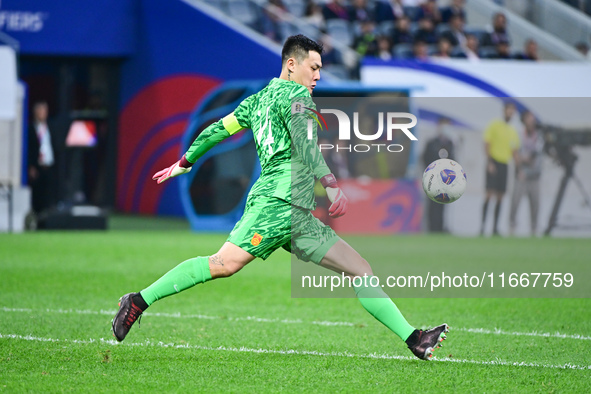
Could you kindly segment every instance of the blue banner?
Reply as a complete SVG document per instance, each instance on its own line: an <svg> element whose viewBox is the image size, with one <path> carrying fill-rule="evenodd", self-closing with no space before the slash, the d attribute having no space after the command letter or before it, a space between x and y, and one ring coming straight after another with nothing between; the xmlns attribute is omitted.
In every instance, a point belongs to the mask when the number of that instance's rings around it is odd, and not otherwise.
<svg viewBox="0 0 591 394"><path fill-rule="evenodd" d="M2 0L0 4L0 31L17 40L22 54L48 55L103 56L125 56L131 54L135 45L138 12L140 4L139 0L81 0L71 1L23 0Z"/></svg>

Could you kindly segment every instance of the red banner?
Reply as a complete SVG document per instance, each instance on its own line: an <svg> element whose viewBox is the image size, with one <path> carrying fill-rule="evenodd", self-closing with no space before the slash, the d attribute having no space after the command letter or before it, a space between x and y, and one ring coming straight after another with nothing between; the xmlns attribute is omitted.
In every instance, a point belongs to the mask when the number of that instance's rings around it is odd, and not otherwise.
<svg viewBox="0 0 591 394"><path fill-rule="evenodd" d="M325 197L320 197L318 206L314 214L330 226L338 233L375 234L400 233L407 233L420 232L423 212L422 203L422 190L420 184L417 180L373 180L363 181L351 179L339 181L339 185L349 200L350 205L346 215L336 219L329 219L326 211L328 203Z"/></svg>

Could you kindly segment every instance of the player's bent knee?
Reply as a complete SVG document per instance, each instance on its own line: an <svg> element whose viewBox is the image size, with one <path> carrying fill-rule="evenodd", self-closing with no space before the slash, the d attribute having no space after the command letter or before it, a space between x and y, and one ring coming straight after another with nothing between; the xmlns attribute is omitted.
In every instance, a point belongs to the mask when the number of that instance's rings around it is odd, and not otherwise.
<svg viewBox="0 0 591 394"><path fill-rule="evenodd" d="M224 267L224 271L225 277L229 277L233 275L239 271L243 268L243 264L236 262L228 262Z"/></svg>
<svg viewBox="0 0 591 394"><path fill-rule="evenodd" d="M243 262L225 259L221 259L218 255L214 255L210 257L210 272L213 278L223 278L232 276L243 268L245 264Z"/></svg>
<svg viewBox="0 0 591 394"><path fill-rule="evenodd" d="M220 248L218 252L210 257L210 271L213 278L229 277L233 275L255 258L254 256L235 245L227 242Z"/></svg>

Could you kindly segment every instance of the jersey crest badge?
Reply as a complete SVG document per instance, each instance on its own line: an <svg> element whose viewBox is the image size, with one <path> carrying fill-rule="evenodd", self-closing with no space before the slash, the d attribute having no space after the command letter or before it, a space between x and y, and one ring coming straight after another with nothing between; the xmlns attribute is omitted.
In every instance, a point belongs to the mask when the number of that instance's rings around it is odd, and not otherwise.
<svg viewBox="0 0 591 394"><path fill-rule="evenodd" d="M255 233L251 240L251 244L254 246L258 246L262 240L263 238L263 236L255 232Z"/></svg>

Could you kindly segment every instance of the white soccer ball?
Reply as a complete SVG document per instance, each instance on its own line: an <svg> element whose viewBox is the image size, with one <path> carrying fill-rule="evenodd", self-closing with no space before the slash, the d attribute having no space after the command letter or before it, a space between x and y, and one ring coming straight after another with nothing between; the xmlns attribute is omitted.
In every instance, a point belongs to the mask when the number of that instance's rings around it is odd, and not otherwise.
<svg viewBox="0 0 591 394"><path fill-rule="evenodd" d="M467 178L466 174L461 166L455 161L448 159L440 159L431 163L424 171L422 179L422 186L427 196L434 202L445 204L451 203L459 199L466 190Z"/></svg>

